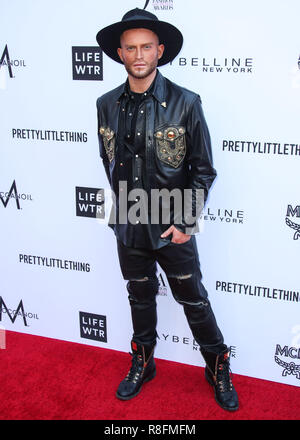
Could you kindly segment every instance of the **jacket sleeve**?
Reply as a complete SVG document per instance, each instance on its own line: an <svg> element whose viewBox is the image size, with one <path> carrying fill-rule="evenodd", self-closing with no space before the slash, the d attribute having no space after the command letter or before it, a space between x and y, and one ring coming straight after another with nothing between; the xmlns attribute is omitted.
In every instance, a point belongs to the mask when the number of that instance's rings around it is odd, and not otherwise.
<svg viewBox="0 0 300 440"><path fill-rule="evenodd" d="M191 234L199 232L198 223L197 221L201 214L208 195L209 190L217 174L213 166L211 143L209 131L205 120L200 97L197 95L191 106L188 116L186 128L186 136L187 150L186 159L188 164L189 170L188 191L185 191L184 198L184 217L181 230L186 233Z"/></svg>
<svg viewBox="0 0 300 440"><path fill-rule="evenodd" d="M109 169L109 160L106 153L103 142L103 138L101 134L100 133L100 129L103 125L101 119L101 98L102 97L98 98L96 103L97 109L98 130L98 134L99 148L100 156L102 160L105 170L107 178L111 185L111 181Z"/></svg>

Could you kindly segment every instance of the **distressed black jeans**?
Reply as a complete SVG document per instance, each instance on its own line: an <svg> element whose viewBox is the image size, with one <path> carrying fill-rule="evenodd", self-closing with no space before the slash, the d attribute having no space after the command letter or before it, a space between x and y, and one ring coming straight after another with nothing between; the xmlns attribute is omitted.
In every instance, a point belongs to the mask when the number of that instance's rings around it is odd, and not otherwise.
<svg viewBox="0 0 300 440"><path fill-rule="evenodd" d="M159 286L156 263L160 265L167 277L173 296L177 302L183 306L184 312L195 341L204 349L218 354L223 351L225 346L223 336L218 326L205 288L201 280L202 278L195 236L191 236L190 240L183 244L169 243L165 246L156 250L126 247L118 240L118 252L120 265L124 280L128 280L127 287L133 326L133 341L143 345L155 345L157 336L156 329L157 321L156 298Z"/></svg>

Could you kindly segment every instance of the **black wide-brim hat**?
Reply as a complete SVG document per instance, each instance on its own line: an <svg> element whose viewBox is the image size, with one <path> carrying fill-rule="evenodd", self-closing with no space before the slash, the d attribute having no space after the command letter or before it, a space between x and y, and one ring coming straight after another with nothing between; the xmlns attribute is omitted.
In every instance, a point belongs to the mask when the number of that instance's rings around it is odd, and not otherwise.
<svg viewBox="0 0 300 440"><path fill-rule="evenodd" d="M124 15L121 21L113 24L104 28L97 33L96 39L99 45L105 54L117 62L123 64L116 50L120 47L120 38L123 32L130 29L139 28L145 28L154 32L159 37L159 44L163 44L165 47L163 55L158 61L158 66L161 66L170 62L177 56L181 49L183 42L183 37L180 31L174 26L166 22L158 20L158 18L153 14L143 9L135 8Z"/></svg>

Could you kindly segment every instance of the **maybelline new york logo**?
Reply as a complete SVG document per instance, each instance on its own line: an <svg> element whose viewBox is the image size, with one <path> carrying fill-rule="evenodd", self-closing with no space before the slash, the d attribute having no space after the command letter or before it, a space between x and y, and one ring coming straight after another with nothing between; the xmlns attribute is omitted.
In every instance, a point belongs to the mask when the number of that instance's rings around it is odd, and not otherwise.
<svg viewBox="0 0 300 440"><path fill-rule="evenodd" d="M0 201L2 202L2 206L7 207L10 200L15 200L16 208L18 209L22 209L20 204L20 200L32 201L32 196L31 194L19 193L17 189L16 182L15 180L14 180L9 191L0 191Z"/></svg>
<svg viewBox="0 0 300 440"><path fill-rule="evenodd" d="M197 342L193 337L180 335L176 334L171 334L167 331L163 331L163 332L158 331L157 338L164 343L173 344L184 346L188 346L194 351L200 351L201 349L200 345ZM235 346L229 346L230 353L230 357L233 358L237 358L237 347Z"/></svg>
<svg viewBox="0 0 300 440"><path fill-rule="evenodd" d="M206 207L201 216L201 219L204 219L204 221L216 222L216 221L227 224L231 223L236 224L243 224L244 222L244 211L239 209L235 210L226 208L220 208L214 209L211 207Z"/></svg>
<svg viewBox="0 0 300 440"><path fill-rule="evenodd" d="M201 70L202 72L213 73L221 73L248 74L252 74L254 69L254 61L252 57L209 57L187 56L183 56L183 54L170 63L170 65L176 65L182 67Z"/></svg>
<svg viewBox="0 0 300 440"><path fill-rule="evenodd" d="M298 205L293 208L293 206L292 205L288 205L285 220L286 224L294 231L293 238L294 240L298 240L300 237L300 205ZM297 222L294 221L294 218L296 218ZM292 216L293 220L290 220Z"/></svg>

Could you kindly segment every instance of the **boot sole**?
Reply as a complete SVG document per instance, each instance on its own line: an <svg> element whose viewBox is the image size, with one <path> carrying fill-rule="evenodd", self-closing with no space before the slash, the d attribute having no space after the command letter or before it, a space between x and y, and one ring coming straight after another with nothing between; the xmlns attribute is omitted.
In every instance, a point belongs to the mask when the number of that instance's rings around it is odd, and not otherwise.
<svg viewBox="0 0 300 440"><path fill-rule="evenodd" d="M137 396L141 391L144 384L155 378L156 374L156 370L146 378L145 379L142 384L138 391L134 394L127 396L122 396L117 393L119 392L116 392L116 396L119 400L123 400L126 401L131 399Z"/></svg>
<svg viewBox="0 0 300 440"><path fill-rule="evenodd" d="M238 410L239 409L239 405L236 405L238 406L231 408L233 407L228 407L224 405L222 405L219 401L216 396L216 393L214 383L213 381L205 371L205 377L207 381L214 389L214 395L216 403L223 409L229 411L233 412Z"/></svg>

